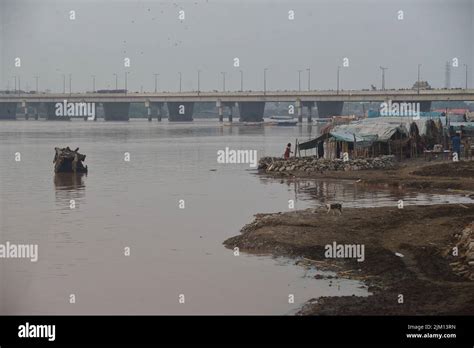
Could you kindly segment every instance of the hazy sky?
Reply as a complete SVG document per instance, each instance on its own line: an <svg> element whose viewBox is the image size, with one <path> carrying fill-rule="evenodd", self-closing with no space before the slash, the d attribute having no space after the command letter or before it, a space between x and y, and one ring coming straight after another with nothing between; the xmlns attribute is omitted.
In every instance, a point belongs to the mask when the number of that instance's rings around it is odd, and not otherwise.
<svg viewBox="0 0 474 348"><path fill-rule="evenodd" d="M0 0L0 89L13 88L15 76L20 76L22 89L35 89L35 75L39 75L39 88L62 92L62 74L72 74L72 91L92 90L92 75L96 75L96 88L115 88L115 72L119 76L119 88L124 88L124 72L129 71L128 90L154 91L154 73L159 73L159 90L179 90L178 71L182 72L183 91L197 88L197 70L201 70L201 90L222 89L222 72L226 72L226 89L240 90L240 70L244 71L244 89L263 89L263 69L267 68L267 89L298 89L298 70L302 70L301 83L303 89L307 88L307 67L311 68L311 87L318 89L336 89L336 67L343 64L343 58L348 57L349 67L341 68L341 86L345 89L370 88L370 84L381 86L380 65L389 68L386 73L386 88L409 88L417 78L417 64L422 63L421 74L434 88L444 87L446 61L458 58L459 68L451 68L451 87L464 87L465 72L464 63L469 65L469 85L473 88L474 52L474 0L305 0L194 0L188 1L120 0ZM130 57L131 67L125 69L123 60ZM16 56L21 59L21 67L14 66ZM184 11L185 20L178 19L180 9ZM240 67L233 67L236 56L240 61ZM294 20L289 20L289 10L294 10ZM70 20L70 10L75 11L76 19ZM403 11L403 20L398 20L399 10Z"/></svg>

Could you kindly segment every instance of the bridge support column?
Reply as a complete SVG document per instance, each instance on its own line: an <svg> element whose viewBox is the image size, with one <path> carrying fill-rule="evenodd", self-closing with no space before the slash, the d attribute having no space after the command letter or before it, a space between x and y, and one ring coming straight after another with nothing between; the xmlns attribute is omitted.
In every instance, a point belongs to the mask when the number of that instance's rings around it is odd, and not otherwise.
<svg viewBox="0 0 474 348"><path fill-rule="evenodd" d="M218 110L218 114L219 122L223 122L223 104L221 100L217 100L216 102L216 106Z"/></svg>
<svg viewBox="0 0 474 348"><path fill-rule="evenodd" d="M22 106L24 109L24 116L25 120L28 120L29 119L28 110L28 104L24 101L23 103L22 101Z"/></svg>
<svg viewBox="0 0 474 348"><path fill-rule="evenodd" d="M344 102L340 101L318 101L317 103L316 101L318 112L319 118L328 118L332 116L340 116L342 113Z"/></svg>
<svg viewBox="0 0 474 348"><path fill-rule="evenodd" d="M105 121L129 121L129 116L130 102L103 102L104 116Z"/></svg>
<svg viewBox="0 0 474 348"><path fill-rule="evenodd" d="M148 106L147 109L148 121L151 122L152 120L152 114L151 110L152 111L150 106Z"/></svg>
<svg viewBox="0 0 474 348"><path fill-rule="evenodd" d="M167 102L167 105L169 113L169 122L180 122L193 121L193 114L194 102Z"/></svg>
<svg viewBox="0 0 474 348"><path fill-rule="evenodd" d="M163 108L163 103L159 103L159 104L157 108L157 118L158 122L161 122L162 120L163 111L162 106Z"/></svg>
<svg viewBox="0 0 474 348"><path fill-rule="evenodd" d="M295 103L295 104L297 111L298 122L301 123L302 123L302 104L300 99L297 99Z"/></svg>
<svg viewBox="0 0 474 348"><path fill-rule="evenodd" d="M307 122L310 123L312 122L312 109L315 105L315 102L311 101L305 101L304 103L303 101L303 106L307 107Z"/></svg>
<svg viewBox="0 0 474 348"><path fill-rule="evenodd" d="M240 113L240 122L262 122L263 120L264 110L265 106L265 102L239 102L238 105Z"/></svg>
<svg viewBox="0 0 474 348"><path fill-rule="evenodd" d="M12 103L8 102L10 103L0 103L0 119L5 119L3 120L12 119L16 119L16 117L17 103Z"/></svg>
<svg viewBox="0 0 474 348"><path fill-rule="evenodd" d="M70 120L70 117L68 116L57 116L56 113L56 104L58 103L52 102L47 102L45 103L44 103L46 111L46 120L68 121Z"/></svg>
<svg viewBox="0 0 474 348"><path fill-rule="evenodd" d="M228 107L229 109L229 119L228 117L229 122L233 122L233 109L235 106L235 102L224 102L223 105L224 107Z"/></svg>
<svg viewBox="0 0 474 348"><path fill-rule="evenodd" d="M149 121L151 121L154 115L155 116L156 115L158 121L161 122L162 116L162 108L164 103L162 102L150 102L149 105Z"/></svg>
<svg viewBox="0 0 474 348"><path fill-rule="evenodd" d="M35 104L33 107L34 111L34 119L37 120L39 119L39 109L38 111L39 105Z"/></svg>

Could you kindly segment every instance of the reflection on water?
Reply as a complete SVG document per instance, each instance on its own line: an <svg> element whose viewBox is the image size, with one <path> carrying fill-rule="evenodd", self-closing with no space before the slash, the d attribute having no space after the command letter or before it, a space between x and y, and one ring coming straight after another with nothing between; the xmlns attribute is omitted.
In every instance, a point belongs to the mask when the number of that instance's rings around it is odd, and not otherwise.
<svg viewBox="0 0 474 348"><path fill-rule="evenodd" d="M54 181L56 200L58 205L65 207L66 205L65 203L71 200L82 200L85 195L85 188L84 179L87 175L87 173L55 173L54 177Z"/></svg>
<svg viewBox="0 0 474 348"><path fill-rule="evenodd" d="M266 177L261 177L260 180L265 183L277 180L293 191L295 200L310 201L315 207L334 202L343 203L345 207L360 208L387 206L397 206L398 200L402 199L405 205L423 205L444 204L467 203L474 203L473 199L466 195L431 192L420 192L415 190L391 186L360 184L352 180L312 179L274 179Z"/></svg>
<svg viewBox="0 0 474 348"><path fill-rule="evenodd" d="M71 191L80 190L84 190L84 176L87 176L87 173L55 173L54 180L54 184L57 190L73 190Z"/></svg>

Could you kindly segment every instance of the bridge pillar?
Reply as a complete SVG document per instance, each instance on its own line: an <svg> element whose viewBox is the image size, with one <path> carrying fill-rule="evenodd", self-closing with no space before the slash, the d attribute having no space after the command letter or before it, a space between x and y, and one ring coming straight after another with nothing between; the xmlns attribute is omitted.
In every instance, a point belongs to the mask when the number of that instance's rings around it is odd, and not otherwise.
<svg viewBox="0 0 474 348"><path fill-rule="evenodd" d="M27 105L26 101L23 101L21 105L22 109L23 107L24 113L24 119L27 120L29 119L28 110L28 103Z"/></svg>
<svg viewBox="0 0 474 348"><path fill-rule="evenodd" d="M70 120L70 117L68 116L57 116L56 113L56 102L45 102L44 104L46 111L46 120L68 121Z"/></svg>
<svg viewBox="0 0 474 348"><path fill-rule="evenodd" d="M35 121L36 120L38 120L39 116L39 110L40 103L35 102L33 103L27 103L26 106L27 108L28 106L33 109L33 113ZM29 119L29 115L28 112L25 112L25 119Z"/></svg>
<svg viewBox="0 0 474 348"><path fill-rule="evenodd" d="M164 104L163 102L150 102L149 105L150 112L149 117L149 121L151 121L154 115L155 116L156 115L158 121L161 122L162 118L162 108Z"/></svg>
<svg viewBox="0 0 474 348"><path fill-rule="evenodd" d="M307 107L307 122L310 123L312 122L312 109L315 105L315 102L311 101L306 101L302 103L304 107Z"/></svg>
<svg viewBox="0 0 474 348"><path fill-rule="evenodd" d="M234 106L230 106L230 111L228 120L229 122L233 122L233 110Z"/></svg>
<svg viewBox="0 0 474 348"><path fill-rule="evenodd" d="M240 113L240 122L262 122L263 120L264 110L265 106L265 102L238 102L238 105Z"/></svg>
<svg viewBox="0 0 474 348"><path fill-rule="evenodd" d="M223 122L223 106L219 106L218 108L219 122Z"/></svg>
<svg viewBox="0 0 474 348"><path fill-rule="evenodd" d="M300 99L297 99L295 103L296 108L297 112L298 122L301 123L302 123L302 104Z"/></svg>
<svg viewBox="0 0 474 348"><path fill-rule="evenodd" d="M5 119L3 120L10 119L16 119L16 117L17 103L13 103L7 102L9 103L0 103L0 119Z"/></svg>
<svg viewBox="0 0 474 348"><path fill-rule="evenodd" d="M129 116L130 102L103 102L104 116L105 121L129 121Z"/></svg>
<svg viewBox="0 0 474 348"><path fill-rule="evenodd" d="M169 122L180 122L193 121L193 114L194 102L167 102L167 105L169 113Z"/></svg>
<svg viewBox="0 0 474 348"><path fill-rule="evenodd" d="M317 103L316 101L318 112L319 118L328 118L332 116L340 116L342 113L344 102L342 101L318 101Z"/></svg>
<svg viewBox="0 0 474 348"><path fill-rule="evenodd" d="M235 102L225 102L223 103L224 107L228 107L229 109L229 119L228 117L229 122L233 122L233 109L235 106Z"/></svg>

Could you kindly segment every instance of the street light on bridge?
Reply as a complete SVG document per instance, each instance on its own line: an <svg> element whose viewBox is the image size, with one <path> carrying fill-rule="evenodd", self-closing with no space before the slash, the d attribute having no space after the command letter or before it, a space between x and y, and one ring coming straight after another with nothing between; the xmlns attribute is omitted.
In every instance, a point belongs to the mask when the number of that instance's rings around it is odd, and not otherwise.
<svg viewBox="0 0 474 348"><path fill-rule="evenodd" d="M125 82L125 93L127 93L128 87L128 76L129 72L127 71L124 72Z"/></svg>
<svg viewBox="0 0 474 348"><path fill-rule="evenodd" d="M420 91L420 69L422 65L423 64L418 64L418 68L417 83L417 92L419 95Z"/></svg>
<svg viewBox="0 0 474 348"><path fill-rule="evenodd" d="M92 92L95 93L95 80L96 76L95 75L91 75L92 79L92 85L93 89L92 87Z"/></svg>
<svg viewBox="0 0 474 348"><path fill-rule="evenodd" d="M385 90L385 70L389 69L388 68L380 66L379 68L382 70L382 90Z"/></svg>
<svg viewBox="0 0 474 348"><path fill-rule="evenodd" d="M338 66L337 69L337 94L339 94L340 77L340 66Z"/></svg>
<svg viewBox="0 0 474 348"><path fill-rule="evenodd" d="M154 75L154 92L157 93L157 77L160 75L156 73Z"/></svg>
<svg viewBox="0 0 474 348"><path fill-rule="evenodd" d="M183 91L182 90L182 73L180 72L178 72L179 76L179 92Z"/></svg>
<svg viewBox="0 0 474 348"><path fill-rule="evenodd" d="M244 71L240 70L240 78L241 76L240 81L241 88L240 89L242 93L243 91L243 72Z"/></svg>
<svg viewBox="0 0 474 348"><path fill-rule="evenodd" d="M38 92L38 84L39 76L37 75L33 77L35 78L36 95Z"/></svg>
<svg viewBox="0 0 474 348"><path fill-rule="evenodd" d="M464 64L465 70L465 88L467 91L468 87L468 65L466 64Z"/></svg>
<svg viewBox="0 0 474 348"><path fill-rule="evenodd" d="M301 91L301 74L302 70L298 70L298 91Z"/></svg>
<svg viewBox="0 0 474 348"><path fill-rule="evenodd" d="M113 75L115 76L115 90L118 90L118 76L115 72Z"/></svg>
<svg viewBox="0 0 474 348"><path fill-rule="evenodd" d="M308 73L308 91L312 90L311 89L310 83L311 79L311 75L310 70L311 72L310 68L307 68L306 70Z"/></svg>
<svg viewBox="0 0 474 348"><path fill-rule="evenodd" d="M226 73L225 72L221 72L221 73L223 77L223 90L225 93L225 85Z"/></svg>
<svg viewBox="0 0 474 348"><path fill-rule="evenodd" d="M266 72L268 69L269 68L264 68L264 94L266 94Z"/></svg>
<svg viewBox="0 0 474 348"><path fill-rule="evenodd" d="M197 70L197 91L199 95L200 92L200 74L201 70Z"/></svg>

